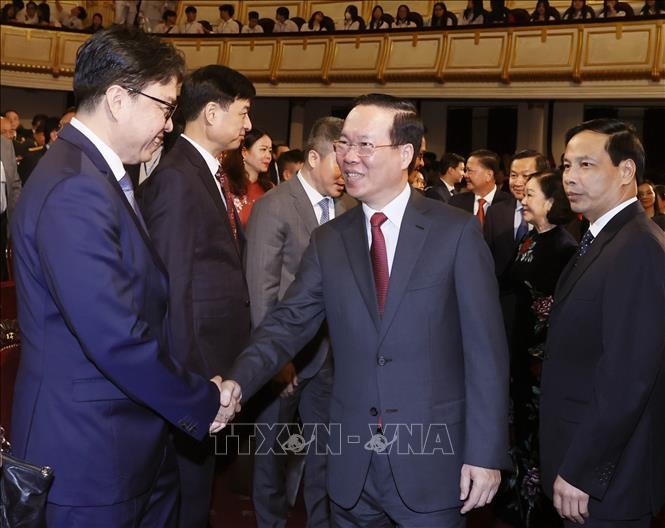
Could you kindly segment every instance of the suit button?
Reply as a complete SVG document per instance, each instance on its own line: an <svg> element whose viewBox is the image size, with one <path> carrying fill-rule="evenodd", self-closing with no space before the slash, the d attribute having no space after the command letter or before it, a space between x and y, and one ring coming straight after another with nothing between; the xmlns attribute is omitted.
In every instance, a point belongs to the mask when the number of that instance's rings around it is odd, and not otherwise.
<svg viewBox="0 0 665 528"><path fill-rule="evenodd" d="M383 356L379 356L377 359L377 364L380 366L385 366L386 362L387 362L385 357Z"/></svg>
<svg viewBox="0 0 665 528"><path fill-rule="evenodd" d="M370 415L372 416L376 416L378 415L378 411L377 408L373 407L371 407L369 411Z"/></svg>

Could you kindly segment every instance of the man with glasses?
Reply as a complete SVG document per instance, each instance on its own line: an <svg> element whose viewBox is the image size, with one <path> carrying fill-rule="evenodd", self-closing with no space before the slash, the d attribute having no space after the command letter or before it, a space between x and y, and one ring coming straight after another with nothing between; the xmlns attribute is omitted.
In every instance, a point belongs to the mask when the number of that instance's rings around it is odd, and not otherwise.
<svg viewBox="0 0 665 528"><path fill-rule="evenodd" d="M96 33L78 50L73 89L79 105L77 113L36 167L16 209L12 224L22 349L13 405L12 442L15 454L35 464L51 466L56 476L49 492L45 524L50 527L139 526L176 526L179 484L175 456L168 436L169 424L199 440L220 429L236 407L219 405L224 386L219 375L212 379L186 371L173 353L165 318L168 312L168 275L147 233L124 165L148 160L171 127L177 85L184 72L184 60L171 45L138 31L122 27Z"/></svg>
<svg viewBox="0 0 665 528"><path fill-rule="evenodd" d="M315 230L292 285L254 334L251 345L238 359L226 378L237 381L247 397L257 390L313 337L325 318L331 339L335 371L331 400L328 481L334 526L419 526L462 527L465 521L462 514L489 503L499 487L501 468L508 468L508 357L491 257L476 218L418 194L408 186L408 174L421 143L423 125L411 103L382 94L361 96L347 117L335 149L348 193L363 203Z"/></svg>

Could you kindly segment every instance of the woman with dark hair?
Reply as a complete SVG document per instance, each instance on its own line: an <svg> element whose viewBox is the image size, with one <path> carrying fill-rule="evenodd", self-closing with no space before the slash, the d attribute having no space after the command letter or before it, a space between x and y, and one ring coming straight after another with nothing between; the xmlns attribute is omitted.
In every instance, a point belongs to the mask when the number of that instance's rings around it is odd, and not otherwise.
<svg viewBox="0 0 665 528"><path fill-rule="evenodd" d="M640 16L653 16L665 13L665 0L645 0L643 6L640 11Z"/></svg>
<svg viewBox="0 0 665 528"><path fill-rule="evenodd" d="M406 4L400 4L397 10L393 27L398 28L402 28L415 27L415 24L409 19L410 9Z"/></svg>
<svg viewBox="0 0 665 528"><path fill-rule="evenodd" d="M322 25L324 15L322 11L315 11L311 16L307 24L303 24L303 25L299 31L303 32L327 31L327 28Z"/></svg>
<svg viewBox="0 0 665 528"><path fill-rule="evenodd" d="M95 33L104 29L103 24L103 19L101 13L94 13L92 19L91 25L86 28L85 31L91 33Z"/></svg>
<svg viewBox="0 0 665 528"><path fill-rule="evenodd" d="M571 0L571 4L569 8L565 11L562 17L563 20L569 20L592 19L596 17L595 11L591 7L586 4L586 0Z"/></svg>
<svg viewBox="0 0 665 528"><path fill-rule="evenodd" d="M343 30L364 30L366 26L365 22L362 17L359 16L357 7L354 5L348 5L345 10L344 15L344 21Z"/></svg>
<svg viewBox="0 0 665 528"><path fill-rule="evenodd" d="M485 21L486 23L503 24L510 22L511 20L510 10L505 6L505 0L490 0L490 10L487 14Z"/></svg>
<svg viewBox="0 0 665 528"><path fill-rule="evenodd" d="M659 208L654 184L649 180L645 180L638 185L638 189L637 196L648 217L653 220L665 231L665 215Z"/></svg>
<svg viewBox="0 0 665 528"><path fill-rule="evenodd" d="M479 25L485 22L486 11L484 9L483 0L467 0L467 7L464 11L459 25Z"/></svg>
<svg viewBox="0 0 665 528"><path fill-rule="evenodd" d="M612 18L629 16L633 16L634 14L632 7L628 4L617 0L604 0L602 9L598 15L598 18Z"/></svg>
<svg viewBox="0 0 665 528"><path fill-rule="evenodd" d="M549 0L538 0L535 9L531 15L530 22L542 22L557 21L561 19L561 16L557 9L549 5Z"/></svg>
<svg viewBox="0 0 665 528"><path fill-rule="evenodd" d="M564 227L573 217L569 202L565 194L560 173L546 171L533 176L526 182L525 195L522 200L524 220L534 228L521 240L515 259L508 272L516 295L515 313L511 344L511 394L513 402L513 418L512 422L514 443L511 449L516 475L509 486L525 527L546 526L543 516L549 516L554 511L543 498L539 484L538 421L540 374L549 316L556 284L563 269L576 252L577 243Z"/></svg>
<svg viewBox="0 0 665 528"><path fill-rule="evenodd" d="M3 24L16 22L16 14L17 10L13 3L6 3L2 8L2 12L0 16L0 23L4 23Z"/></svg>
<svg viewBox="0 0 665 528"><path fill-rule="evenodd" d="M371 19L368 28L370 30L381 30L390 29L391 25L384 18L384 10L380 5L376 5L373 9Z"/></svg>
<svg viewBox="0 0 665 528"><path fill-rule="evenodd" d="M37 25L44 26L51 26L50 11L50 6L45 3L41 3L37 5L37 13L38 21Z"/></svg>
<svg viewBox="0 0 665 528"><path fill-rule="evenodd" d="M238 149L224 153L221 164L222 169L229 179L230 191L243 228L246 227L254 203L274 185L269 181L268 171L272 158L272 141L269 135L255 127L245 135L245 136L242 146Z"/></svg>
<svg viewBox="0 0 665 528"><path fill-rule="evenodd" d="M429 27L444 27L450 25L454 25L452 17L448 13L447 8L444 2L436 2L433 7L432 14L429 21Z"/></svg>

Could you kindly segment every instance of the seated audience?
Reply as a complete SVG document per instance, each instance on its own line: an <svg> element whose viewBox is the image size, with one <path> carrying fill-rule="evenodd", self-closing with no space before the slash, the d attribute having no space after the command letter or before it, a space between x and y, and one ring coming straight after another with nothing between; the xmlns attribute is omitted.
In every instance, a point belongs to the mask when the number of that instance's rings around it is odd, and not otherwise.
<svg viewBox="0 0 665 528"><path fill-rule="evenodd" d="M265 194L273 185L269 180L267 172L271 161L272 140L269 135L254 127L246 135L241 148L223 153L222 169L228 176L233 202L244 230L247 225L253 204Z"/></svg>
<svg viewBox="0 0 665 528"><path fill-rule="evenodd" d="M197 16L197 7L190 5L185 8L186 21L182 28L182 32L185 34L205 34L205 31L201 23L196 20Z"/></svg>
<svg viewBox="0 0 665 528"><path fill-rule="evenodd" d="M660 227L665 231L665 215L659 207L656 197L655 186L650 180L645 180L639 184L638 189L637 196L648 217L652 219Z"/></svg>
<svg viewBox="0 0 665 528"><path fill-rule="evenodd" d="M263 27L259 23L260 17L258 11L250 11L248 14L248 24L243 26L241 30L241 34L256 33L263 33L264 31Z"/></svg>
<svg viewBox="0 0 665 528"><path fill-rule="evenodd" d="M505 0L490 0L490 11L487 13L485 21L487 23L500 24L504 24L512 21L509 9L505 7Z"/></svg>
<svg viewBox="0 0 665 528"><path fill-rule="evenodd" d="M380 5L376 5L373 9L371 19L367 29L372 30L381 30L390 29L391 24L386 18L383 9Z"/></svg>
<svg viewBox="0 0 665 528"><path fill-rule="evenodd" d="M459 25L477 25L484 24L485 22L486 11L484 9L482 0L467 0L467 7L464 11Z"/></svg>
<svg viewBox="0 0 665 528"><path fill-rule="evenodd" d="M297 25L294 21L289 19L290 13L287 7L282 6L277 8L275 18L276 22L273 31L274 33L295 32L300 31Z"/></svg>
<svg viewBox="0 0 665 528"><path fill-rule="evenodd" d="M327 29L322 23L324 19L324 15L322 11L315 11L310 18L307 24L303 24L303 25L299 31L304 32L327 31Z"/></svg>
<svg viewBox="0 0 665 528"><path fill-rule="evenodd" d="M403 4L398 7L397 12L393 26L395 28L404 28L415 27L415 24L409 19L410 9L407 5Z"/></svg>
<svg viewBox="0 0 665 528"><path fill-rule="evenodd" d="M456 25L456 16L454 19L452 13L449 13L446 6L444 2L436 2L433 7L432 14L429 20L428 25L430 27L443 27L451 25Z"/></svg>
<svg viewBox="0 0 665 528"><path fill-rule="evenodd" d="M56 18L63 28L67 28L81 30L83 29L83 23L87 17L87 13L84 7L80 6L73 6L68 14L61 4L60 0L56 0L55 4L56 12Z"/></svg>
<svg viewBox="0 0 665 528"><path fill-rule="evenodd" d="M357 7L354 5L348 5L345 10L344 15L344 22L342 30L364 30L366 26L364 19L360 16L359 16Z"/></svg>
<svg viewBox="0 0 665 528"><path fill-rule="evenodd" d="M38 20L37 25L42 26L47 26L60 27L61 25L59 21L51 22L50 10L50 6L46 3L41 2L37 7L37 12Z"/></svg>
<svg viewBox="0 0 665 528"><path fill-rule="evenodd" d="M538 0L536 7L532 14L530 20L533 22L542 22L557 21L561 19L561 16L557 9L549 5L549 0Z"/></svg>
<svg viewBox="0 0 665 528"><path fill-rule="evenodd" d="M217 33L224 34L236 34L240 33L240 28L239 24L233 17L235 10L234 6L230 4L224 4L219 7L220 17L220 22L217 28Z"/></svg>
<svg viewBox="0 0 665 528"><path fill-rule="evenodd" d="M640 16L652 16L661 14L665 13L665 0L645 0L643 6L640 11Z"/></svg>
<svg viewBox="0 0 665 528"><path fill-rule="evenodd" d="M633 16L634 14L632 7L628 4L617 0L604 0L602 10L598 14L598 18L613 18L618 17Z"/></svg>
<svg viewBox="0 0 665 528"><path fill-rule="evenodd" d="M591 7L586 5L586 0L572 0L571 5L564 13L562 17L563 20L571 20L592 19L596 16L595 12Z"/></svg>
<svg viewBox="0 0 665 528"><path fill-rule="evenodd" d="M16 8L13 3L7 3L2 7L2 11L0 15L0 23L4 24L17 22L16 17L17 12Z"/></svg>
<svg viewBox="0 0 665 528"><path fill-rule="evenodd" d="M277 166L280 176L280 181L288 181L295 176L304 164L304 153L298 149L292 149L285 152L282 152L277 159Z"/></svg>
<svg viewBox="0 0 665 528"><path fill-rule="evenodd" d="M165 34L175 34L180 33L180 29L176 23L176 19L177 15L175 11L171 10L165 10L162 16L162 22L156 25L154 29L154 33Z"/></svg>
<svg viewBox="0 0 665 528"><path fill-rule="evenodd" d="M92 24L85 28L85 31L91 33L95 33L104 29L103 24L103 19L101 13L94 13L92 19Z"/></svg>
<svg viewBox="0 0 665 528"><path fill-rule="evenodd" d="M36 25L39 23L39 19L37 11L37 4L32 0L27 3L23 9L19 10L16 16L16 22L25 24L30 25Z"/></svg>

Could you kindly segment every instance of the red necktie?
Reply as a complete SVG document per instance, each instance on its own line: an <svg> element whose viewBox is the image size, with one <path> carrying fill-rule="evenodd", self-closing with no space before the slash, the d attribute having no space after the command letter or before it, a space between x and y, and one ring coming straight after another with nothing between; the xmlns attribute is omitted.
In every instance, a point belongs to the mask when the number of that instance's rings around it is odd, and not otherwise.
<svg viewBox="0 0 665 528"><path fill-rule="evenodd" d="M389 273L386 246L384 236L381 230L381 226L388 218L382 213L374 213L370 219L372 242L371 240L370 254L371 258L378 305L380 315L383 316L384 307L388 289L389 277Z"/></svg>
<svg viewBox="0 0 665 528"><path fill-rule="evenodd" d="M235 207L233 203L233 199L230 190L228 179L221 169L215 175L219 182L223 192L226 203L227 214L236 246L238 246L238 232Z"/></svg>
<svg viewBox="0 0 665 528"><path fill-rule="evenodd" d="M486 200L482 198L481 197L478 201L478 210L476 214L479 220L481 228L483 227L485 219L485 211L484 206L486 202Z"/></svg>

